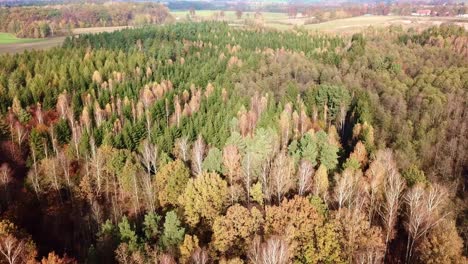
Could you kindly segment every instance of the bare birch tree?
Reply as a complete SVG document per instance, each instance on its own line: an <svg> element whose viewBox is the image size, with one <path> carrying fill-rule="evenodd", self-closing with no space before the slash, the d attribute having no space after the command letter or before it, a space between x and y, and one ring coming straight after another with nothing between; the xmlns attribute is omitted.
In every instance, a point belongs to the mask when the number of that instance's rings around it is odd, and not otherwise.
<svg viewBox="0 0 468 264"><path fill-rule="evenodd" d="M157 169L158 150L156 146L149 141L149 139L145 139L142 143L140 150L140 157L143 163L146 168L147 172L142 178L142 183L146 198L149 208L152 212L155 210L156 196L154 192L153 184L152 179L152 172L156 173Z"/></svg>
<svg viewBox="0 0 468 264"><path fill-rule="evenodd" d="M260 243L260 239L256 238L251 248L249 255L249 259L251 263L258 264L286 264L290 262L290 257L288 245L285 240L280 237L271 237L265 243Z"/></svg>
<svg viewBox="0 0 468 264"><path fill-rule="evenodd" d="M293 185L293 181L292 177L293 171L293 163L290 157L288 157L286 153L280 151L276 156L271 169L270 175L272 187L275 193L278 203L280 203L283 197L283 195L289 191Z"/></svg>
<svg viewBox="0 0 468 264"><path fill-rule="evenodd" d="M311 162L307 160L303 159L300 162L298 171L297 176L297 184L298 194L302 196L306 195L311 189L312 185L312 176L314 175L315 171L313 166Z"/></svg>
<svg viewBox="0 0 468 264"><path fill-rule="evenodd" d="M436 184L429 186L426 190L421 184L417 184L407 192L404 198L407 208L406 212L407 218L405 225L408 232L408 236L406 258L406 263L410 263L412 256L415 243L431 229L437 225L442 220L446 218L449 213L443 213L442 209L447 199L447 194L446 190Z"/></svg>
<svg viewBox="0 0 468 264"><path fill-rule="evenodd" d="M31 152L33 160L33 172L31 173L30 171L29 176L31 179L31 183L36 194L38 197L41 190L39 182L38 172L37 159L36 153L34 148L31 148Z"/></svg>
<svg viewBox="0 0 468 264"><path fill-rule="evenodd" d="M208 253L205 249L197 248L193 253L191 257L192 261L193 264L205 264L209 263L209 258Z"/></svg>
<svg viewBox="0 0 468 264"><path fill-rule="evenodd" d="M91 156L91 162L94 168L94 175L96 178L96 189L97 187L96 193L100 193L100 192L102 185L101 175L102 173L104 163L103 158L99 154L93 137L90 138Z"/></svg>
<svg viewBox="0 0 468 264"><path fill-rule="evenodd" d="M400 175L395 168L390 168L390 171L388 171L385 179L383 197L384 199L379 212L382 218L384 224L385 236L385 242L386 248L385 252L387 252L388 243L393 237L394 233L394 229L398 216L398 211L400 207L400 203L401 199L405 186L405 181Z"/></svg>
<svg viewBox="0 0 468 264"><path fill-rule="evenodd" d="M14 127L17 140L18 145L20 148L23 142L26 137L27 133L25 128L21 124L19 121L16 121Z"/></svg>
<svg viewBox="0 0 468 264"><path fill-rule="evenodd" d="M174 155L178 158L185 162L186 162L189 160L190 150L190 142L189 142L187 137L182 137L175 140L174 151Z"/></svg>
<svg viewBox="0 0 468 264"><path fill-rule="evenodd" d="M0 185L2 185L4 189L4 191L5 199L8 204L9 201L9 193L8 186L9 184L12 180L12 171L10 167L9 167L7 163L3 163L0 167Z"/></svg>
<svg viewBox="0 0 468 264"><path fill-rule="evenodd" d="M24 263L21 257L21 253L22 255L24 248L25 250L25 245L24 241L18 239L11 235L7 235L6 237L0 239L0 253L1 253L8 264L17 264Z"/></svg>
<svg viewBox="0 0 468 264"><path fill-rule="evenodd" d="M198 175L202 173L202 166L205 150L206 147L203 139L201 135L200 134L198 138L195 142L192 151L192 171L194 175Z"/></svg>

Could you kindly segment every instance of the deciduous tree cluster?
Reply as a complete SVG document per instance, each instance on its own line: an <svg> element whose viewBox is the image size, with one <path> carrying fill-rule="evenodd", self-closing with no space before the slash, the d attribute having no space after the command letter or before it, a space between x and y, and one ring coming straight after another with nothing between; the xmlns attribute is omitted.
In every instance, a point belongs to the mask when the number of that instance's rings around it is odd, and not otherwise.
<svg viewBox="0 0 468 264"><path fill-rule="evenodd" d="M42 38L54 36L60 36L68 34L75 28L98 27L121 26L138 26L150 24L159 24L173 20L168 9L162 5L145 3L147 4L121 3L103 4L96 3L82 4L68 4L45 6L13 7L0 7L0 31L11 33L19 37L36 38Z"/></svg>

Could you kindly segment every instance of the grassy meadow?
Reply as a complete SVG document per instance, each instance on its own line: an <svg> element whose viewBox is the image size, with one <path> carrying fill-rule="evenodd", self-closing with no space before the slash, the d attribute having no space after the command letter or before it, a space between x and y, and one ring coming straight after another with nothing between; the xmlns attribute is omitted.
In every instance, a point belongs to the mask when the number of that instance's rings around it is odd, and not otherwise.
<svg viewBox="0 0 468 264"><path fill-rule="evenodd" d="M6 44L25 43L36 42L39 40L35 39L19 38L18 38L12 34L8 33L0 33L0 44Z"/></svg>

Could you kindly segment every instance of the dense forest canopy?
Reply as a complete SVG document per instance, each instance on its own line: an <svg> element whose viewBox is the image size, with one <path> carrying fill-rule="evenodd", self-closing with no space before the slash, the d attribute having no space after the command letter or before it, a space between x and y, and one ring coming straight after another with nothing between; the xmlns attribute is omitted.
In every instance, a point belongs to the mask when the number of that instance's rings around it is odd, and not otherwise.
<svg viewBox="0 0 468 264"><path fill-rule="evenodd" d="M0 201L0 253L8 242L21 250L16 263L31 263L40 258L45 263L132 263L383 263L465 263L467 233L465 188L467 173L468 34L462 27L443 25L420 32L393 27L377 30L372 28L350 37L313 33L301 30L279 31L256 28L235 29L225 23L206 22L176 24L67 38L62 48L0 56L0 183L3 190Z"/></svg>
<svg viewBox="0 0 468 264"><path fill-rule="evenodd" d="M24 37L43 38L47 37L67 34L72 28L95 27L124 26L136 26L148 24L160 24L171 20L172 19L168 9L163 5L150 3L121 3L85 4L74 4L47 6L13 7L0 7L0 31L12 33L19 37Z"/></svg>

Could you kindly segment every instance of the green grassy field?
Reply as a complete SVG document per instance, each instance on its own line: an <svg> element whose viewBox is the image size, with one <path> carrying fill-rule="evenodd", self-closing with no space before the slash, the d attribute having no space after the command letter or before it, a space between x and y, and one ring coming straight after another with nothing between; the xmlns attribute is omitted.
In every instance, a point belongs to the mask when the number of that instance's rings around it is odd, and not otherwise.
<svg viewBox="0 0 468 264"><path fill-rule="evenodd" d="M27 43L41 41L37 39L18 38L15 36L9 33L0 33L0 44L8 44L23 43Z"/></svg>

